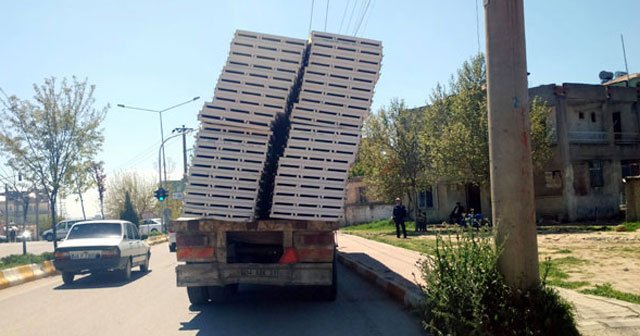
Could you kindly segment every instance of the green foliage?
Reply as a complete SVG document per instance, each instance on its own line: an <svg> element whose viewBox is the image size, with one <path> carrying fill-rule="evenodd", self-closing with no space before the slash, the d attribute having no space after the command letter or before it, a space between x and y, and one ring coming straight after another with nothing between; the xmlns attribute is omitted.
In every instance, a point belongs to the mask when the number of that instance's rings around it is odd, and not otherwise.
<svg viewBox="0 0 640 336"><path fill-rule="evenodd" d="M627 232L634 232L639 229L640 229L640 222L624 222L622 225L626 231Z"/></svg>
<svg viewBox="0 0 640 336"><path fill-rule="evenodd" d="M158 231L151 231L148 236L150 237L163 235L163 233Z"/></svg>
<svg viewBox="0 0 640 336"><path fill-rule="evenodd" d="M406 196L409 201L408 206L410 210L415 208L416 194L418 190L427 186L428 150L420 141L419 136L423 133L422 126L422 115L419 110L411 110L406 107L403 101L393 100L388 108L382 108L379 112L368 117L363 127L363 136L357 160L351 175L360 174L366 176L366 182L371 186L370 193L376 198L390 203L397 197Z"/></svg>
<svg viewBox="0 0 640 336"><path fill-rule="evenodd" d="M49 252L45 252L39 255L30 254L22 255L11 255L0 258L0 270L5 269L11 268L23 265L28 265L34 263L41 263L47 260L53 260L54 258L53 254Z"/></svg>
<svg viewBox="0 0 640 336"><path fill-rule="evenodd" d="M35 92L33 101L19 99L15 96L8 96L1 91L5 97L0 99L3 109L0 118L0 146L10 159L11 167L25 174L26 180L34 182L37 188L46 194L51 206L51 222L56 223L56 203L58 195L69 183L73 167L95 156L100 149L104 140L100 126L106 115L108 106L102 109L95 109L93 94L96 87L88 84L87 80L78 81L74 76L70 84L65 78L59 84L54 77L45 79L42 85L32 85Z"/></svg>
<svg viewBox="0 0 640 336"><path fill-rule="evenodd" d="M134 210L130 195L128 191L126 193L125 191L124 208L121 210L119 218L125 220L132 222L130 223L135 223L137 227L139 220L139 216L135 210Z"/></svg>
<svg viewBox="0 0 640 336"><path fill-rule="evenodd" d="M505 283L498 270L497 263L500 250L495 248L490 235L480 232L460 230L455 236L446 238L437 235L434 251L421 264L422 277L427 284L423 289L425 304L423 312L423 326L434 335L578 335L571 306L543 281L540 287L524 292L513 291Z"/></svg>
<svg viewBox="0 0 640 336"><path fill-rule="evenodd" d="M110 218L119 218L121 210L125 208L125 196L128 191L133 208L137 214L143 215L147 212L157 212L156 200L154 198L154 192L157 182L152 178L146 177L134 172L120 172L113 175L107 182L105 204L106 215Z"/></svg>
<svg viewBox="0 0 640 336"><path fill-rule="evenodd" d="M637 304L640 304L640 295L629 293L619 291L614 289L610 283L606 283L601 285L595 285L595 287L590 289L586 289L579 291L582 293L595 295L612 298L620 300Z"/></svg>

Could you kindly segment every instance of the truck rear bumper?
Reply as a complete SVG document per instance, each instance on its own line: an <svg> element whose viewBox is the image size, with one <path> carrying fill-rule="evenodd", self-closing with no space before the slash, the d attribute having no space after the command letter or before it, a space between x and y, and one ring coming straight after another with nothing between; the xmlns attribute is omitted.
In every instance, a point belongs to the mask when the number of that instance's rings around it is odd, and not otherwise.
<svg viewBox="0 0 640 336"><path fill-rule="evenodd" d="M285 265L275 264L233 264L211 263L194 263L176 266L177 286L181 287L204 286L217 286L233 284L252 284L286 286L295 285L332 285L332 263L301 263Z"/></svg>

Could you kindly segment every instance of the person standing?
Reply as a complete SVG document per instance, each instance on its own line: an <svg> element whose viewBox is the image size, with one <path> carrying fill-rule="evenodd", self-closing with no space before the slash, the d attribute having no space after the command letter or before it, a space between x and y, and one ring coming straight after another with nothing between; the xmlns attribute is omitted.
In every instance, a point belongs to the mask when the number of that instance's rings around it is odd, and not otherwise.
<svg viewBox="0 0 640 336"><path fill-rule="evenodd" d="M405 240L407 237L405 222L405 218L407 214L407 211L400 198L396 198L396 204L393 210L393 220L395 224L396 228L397 238L400 238L400 228L402 229L402 233Z"/></svg>

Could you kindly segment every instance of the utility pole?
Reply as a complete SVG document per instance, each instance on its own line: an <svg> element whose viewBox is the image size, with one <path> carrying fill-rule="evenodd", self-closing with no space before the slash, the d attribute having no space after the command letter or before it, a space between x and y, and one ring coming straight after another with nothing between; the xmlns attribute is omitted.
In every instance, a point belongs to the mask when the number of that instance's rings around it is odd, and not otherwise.
<svg viewBox="0 0 640 336"><path fill-rule="evenodd" d="M186 138L186 133L187 131L191 131L194 129L185 127L185 125L182 125L182 127L173 129L171 133L182 133L183 156L183 177L187 177L187 157Z"/></svg>
<svg viewBox="0 0 640 336"><path fill-rule="evenodd" d="M486 33L487 85L488 100L489 146L493 219L496 226L496 245L504 247L498 262L500 271L510 288L526 290L535 287L539 282L538 259L530 137L529 138L530 122L528 112L528 92L523 0L484 0Z"/></svg>
<svg viewBox="0 0 640 336"><path fill-rule="evenodd" d="M9 235L9 230L8 232L9 226L9 205L8 207L9 198L8 185L9 184L5 183L5 194L4 192L5 200L5 234L7 237L8 239Z"/></svg>

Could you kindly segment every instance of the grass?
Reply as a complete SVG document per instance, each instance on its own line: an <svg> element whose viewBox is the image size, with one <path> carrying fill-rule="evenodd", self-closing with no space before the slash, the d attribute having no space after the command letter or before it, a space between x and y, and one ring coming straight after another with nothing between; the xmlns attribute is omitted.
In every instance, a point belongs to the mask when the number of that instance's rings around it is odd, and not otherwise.
<svg viewBox="0 0 640 336"><path fill-rule="evenodd" d="M593 288L585 289L579 291L582 293L589 294L611 298L633 303L640 304L640 295L629 293L619 291L614 289L610 283L606 283L601 285L597 285Z"/></svg>
<svg viewBox="0 0 640 336"><path fill-rule="evenodd" d="M397 238L395 224L390 220L381 220L374 222L341 228L341 232L354 235L395 246L427 254L431 253L435 244L435 240L429 239L422 239L419 237L426 235L433 235L433 233L415 232L415 222L407 222L406 227L407 235L409 239Z"/></svg>
<svg viewBox="0 0 640 336"><path fill-rule="evenodd" d="M563 254L568 254L572 253L572 251L568 249L559 249L561 250L557 250L556 253Z"/></svg>
<svg viewBox="0 0 640 336"><path fill-rule="evenodd" d="M630 232L634 232L640 229L640 222L625 222L620 225L624 228L625 231Z"/></svg>
<svg viewBox="0 0 640 336"><path fill-rule="evenodd" d="M53 260L54 258L52 253L48 252L45 252L39 255L30 254L22 255L11 255L1 258L0 259L0 270L11 268L23 265L26 265L34 263L41 263L47 260Z"/></svg>
<svg viewBox="0 0 640 336"><path fill-rule="evenodd" d="M575 268L576 266L580 266L586 264L585 260L580 259L573 257L564 257L556 259L548 258L539 265L540 269L540 274L545 274L546 283L549 285L554 286L571 289L575 289L585 287L590 285L590 283L586 281L568 281L569 275L566 270Z"/></svg>

